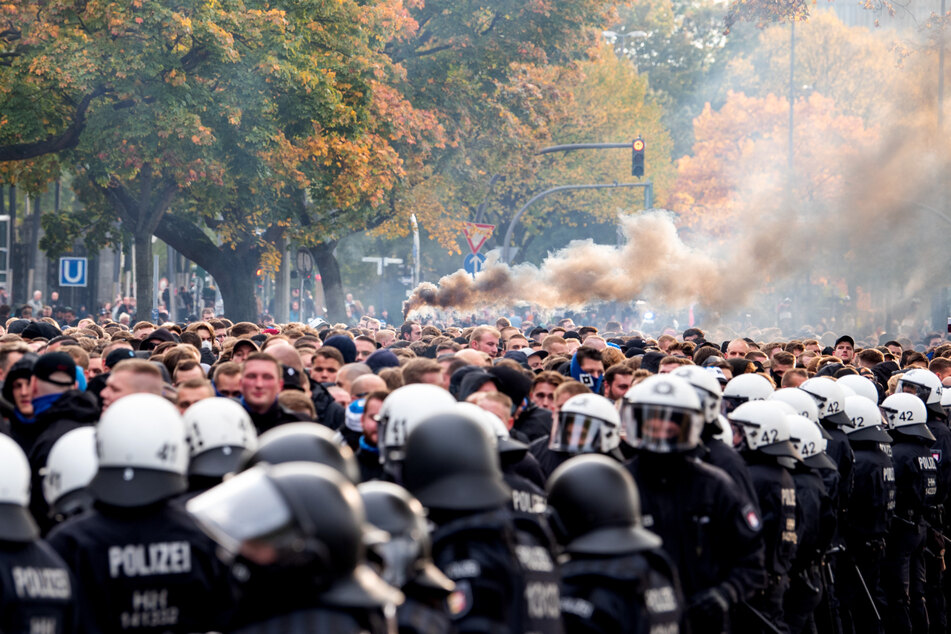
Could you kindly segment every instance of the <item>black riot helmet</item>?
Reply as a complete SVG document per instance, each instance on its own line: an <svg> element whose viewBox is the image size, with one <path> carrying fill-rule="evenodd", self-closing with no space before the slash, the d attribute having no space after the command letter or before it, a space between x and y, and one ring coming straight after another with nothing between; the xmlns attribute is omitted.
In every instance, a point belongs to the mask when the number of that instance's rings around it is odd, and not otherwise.
<svg viewBox="0 0 951 634"><path fill-rule="evenodd" d="M368 544L371 557L381 565L383 580L400 589L410 582L449 594L454 588L454 584L431 562L431 543L423 507L420 502L399 485L382 481L371 481L359 485L358 489L365 505L367 522L386 535L384 539L370 539Z"/></svg>
<svg viewBox="0 0 951 634"><path fill-rule="evenodd" d="M321 589L321 600L330 605L369 607L401 602L401 594L386 584L365 565L364 534L364 508L356 487L339 472L329 466L305 462L292 462L278 465L261 464L242 472L189 501L185 507L196 519L200 527L230 555L245 554L243 547L250 543L268 547L272 554L267 564L290 570L306 570Z"/></svg>
<svg viewBox="0 0 951 634"><path fill-rule="evenodd" d="M333 431L321 424L309 422L299 422L280 425L262 434L258 439L258 446L241 468L247 469L261 463L276 464L301 461L326 465L345 475L354 485L360 481L359 466L349 446L341 445Z"/></svg>
<svg viewBox="0 0 951 634"><path fill-rule="evenodd" d="M431 509L462 511L487 510L504 505L511 497L511 492L504 482L498 455L488 434L467 412L451 411L436 413L423 419L409 435L405 447L405 457L403 469L403 484L425 506Z"/></svg>
<svg viewBox="0 0 951 634"><path fill-rule="evenodd" d="M637 552L659 547L663 541L657 535L643 528L639 493L632 477L617 461L600 454L587 454L571 458L554 471L547 483L548 503L553 513L553 526L566 551L573 554L611 555Z"/></svg>

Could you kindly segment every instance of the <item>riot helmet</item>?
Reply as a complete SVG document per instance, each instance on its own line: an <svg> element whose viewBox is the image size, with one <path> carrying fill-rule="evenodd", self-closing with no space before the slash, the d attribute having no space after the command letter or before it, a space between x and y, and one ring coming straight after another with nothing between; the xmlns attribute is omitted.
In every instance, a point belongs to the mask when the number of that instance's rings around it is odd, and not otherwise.
<svg viewBox="0 0 951 634"><path fill-rule="evenodd" d="M877 405L879 401L879 395L877 387L873 381L864 376L856 374L848 374L839 378L836 382L839 386L849 388L857 395L862 396L870 400Z"/></svg>
<svg viewBox="0 0 951 634"><path fill-rule="evenodd" d="M916 368L907 371L899 377L896 387L896 393L912 393L919 397L926 406L927 410L941 416L945 415L941 405L941 398L943 394L942 380L934 373L925 369Z"/></svg>
<svg viewBox="0 0 951 634"><path fill-rule="evenodd" d="M668 374L650 376L631 388L624 396L620 414L622 425L625 432L624 440L632 447L655 453L686 452L698 446L703 422L703 415L699 398L693 386L684 379Z"/></svg>
<svg viewBox="0 0 951 634"><path fill-rule="evenodd" d="M815 423L818 427L823 437L827 440L831 439L829 432L822 428L819 422L819 410L814 398L799 388L788 387L786 388L780 388L771 394L768 400L779 402L783 402L791 406L796 413L807 418Z"/></svg>
<svg viewBox="0 0 951 634"><path fill-rule="evenodd" d="M718 381L713 374L706 369L695 365L684 365L670 374L687 380L694 388L700 400L705 424L715 427L718 432L720 429L719 416L721 412L722 402L722 389Z"/></svg>
<svg viewBox="0 0 951 634"><path fill-rule="evenodd" d="M438 386L430 384L411 384L396 389L386 397L381 406L378 416L379 423L378 444L380 451L380 459L383 464L397 463L403 460L406 440L410 432L418 422L435 412L447 409L456 403L456 399L446 390Z"/></svg>
<svg viewBox="0 0 951 634"><path fill-rule="evenodd" d="M257 432L246 409L233 399L221 397L202 399L190 406L183 414L190 453L189 475L203 476L220 478L227 473L238 471L242 462L257 448Z"/></svg>
<svg viewBox="0 0 951 634"><path fill-rule="evenodd" d="M850 440L865 441L873 441L883 443L891 443L892 439L885 429L886 425L882 411L876 403L863 396L857 394L845 398L845 411L852 423L852 427L845 430Z"/></svg>
<svg viewBox="0 0 951 634"><path fill-rule="evenodd" d="M620 416L613 402L600 395L589 393L575 395L567 400L561 407L550 434L549 448L553 451L575 454L584 453L608 453L620 445Z"/></svg>
<svg viewBox="0 0 951 634"><path fill-rule="evenodd" d="M86 488L98 471L98 462L96 450L96 430L94 426L88 425L71 430L63 435L55 442L50 450L45 467L41 470L44 498L49 508L49 516L59 522L85 511L92 505L92 495Z"/></svg>
<svg viewBox="0 0 951 634"><path fill-rule="evenodd" d="M0 539L15 542L31 542L39 537L39 530L29 510L31 478L31 470L27 457L19 445L10 437L0 434Z"/></svg>
<svg viewBox="0 0 951 634"><path fill-rule="evenodd" d="M502 459L504 464L521 460L528 452L528 446L524 443L511 438L509 431L504 422L493 413L473 403L465 402L459 402L454 405L455 410L470 414L473 420L479 423L492 439L494 445Z"/></svg>
<svg viewBox="0 0 951 634"><path fill-rule="evenodd" d="M722 401L722 413L728 416L738 406L747 402L767 399L774 392L774 388L770 380L759 374L747 373L733 377L726 385L723 390Z"/></svg>
<svg viewBox="0 0 951 634"><path fill-rule="evenodd" d="M96 428L98 471L89 484L89 489L97 500L114 506L127 507L145 506L186 491L187 486L188 448L185 438L185 426L177 409L167 400L154 394L134 393L123 397L113 403L102 416Z"/></svg>
<svg viewBox="0 0 951 634"><path fill-rule="evenodd" d="M881 410L889 426L890 431L908 436L912 436L934 442L935 438L927 426L927 409L922 400L917 395L906 393L896 393L887 397L881 404Z"/></svg>
<svg viewBox="0 0 951 634"><path fill-rule="evenodd" d="M633 479L626 469L616 461L602 455L581 455L569 459L553 472L547 483L548 504L552 511L552 524L566 552L573 554L596 555L610 555L637 552L661 547L662 541L657 535L643 528L639 493Z"/></svg>
<svg viewBox="0 0 951 634"><path fill-rule="evenodd" d="M381 565L383 579L396 588L402 588L411 581L421 585L448 593L454 589L454 584L431 562L431 542L422 504L400 485L382 481L364 482L358 486L365 508L367 522L386 535L386 539L374 541L368 545L372 555Z"/></svg>
<svg viewBox="0 0 951 634"><path fill-rule="evenodd" d="M456 410L434 414L422 419L410 432L405 444L405 457L402 473L403 484L426 508L455 511L467 511L486 510L501 506L511 499L510 489L504 483L498 455L493 447L491 437L470 414Z"/></svg>
<svg viewBox="0 0 951 634"><path fill-rule="evenodd" d="M242 463L242 469L247 469L261 463L276 465L291 462L307 462L327 465L344 475L355 484L360 480L359 466L350 447L337 442L335 433L324 425L311 422L297 422L283 424L268 430L258 438L257 449Z"/></svg>
<svg viewBox="0 0 951 634"><path fill-rule="evenodd" d="M793 446L799 453L804 463L810 467L818 469L837 469L836 465L826 453L828 441L822 436L819 425L806 417L796 414L785 416Z"/></svg>
<svg viewBox="0 0 951 634"><path fill-rule="evenodd" d="M819 412L820 422L843 427L851 427L851 422L844 410L845 393L841 387L837 385L835 380L827 377L813 377L803 382L798 388L809 394L815 401Z"/></svg>
<svg viewBox="0 0 951 634"><path fill-rule="evenodd" d="M801 460L801 456L793 445L787 418L789 414L784 403L765 401L746 402L735 409L728 417L731 423L742 430L746 446L750 450L774 456Z"/></svg>
<svg viewBox="0 0 951 634"><path fill-rule="evenodd" d="M236 475L192 499L185 505L202 530L221 546L225 554L233 557L240 554L256 562L309 573L309 579L321 589L320 599L327 604L360 607L372 607L401 602L401 593L386 584L366 566L363 540L365 516L362 500L355 486L340 472L326 465L309 462L289 462L277 465L259 464Z"/></svg>

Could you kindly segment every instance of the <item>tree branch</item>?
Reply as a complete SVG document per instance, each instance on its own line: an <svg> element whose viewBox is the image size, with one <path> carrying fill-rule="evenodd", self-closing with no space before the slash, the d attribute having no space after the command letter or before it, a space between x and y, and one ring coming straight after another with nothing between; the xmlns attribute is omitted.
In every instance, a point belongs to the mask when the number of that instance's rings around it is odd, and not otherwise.
<svg viewBox="0 0 951 634"><path fill-rule="evenodd" d="M0 162L9 161L20 161L73 148L78 144L86 123L86 112L92 101L106 92L105 88L100 86L81 100L77 106L69 125L62 133L48 137L41 141L13 144L0 146Z"/></svg>

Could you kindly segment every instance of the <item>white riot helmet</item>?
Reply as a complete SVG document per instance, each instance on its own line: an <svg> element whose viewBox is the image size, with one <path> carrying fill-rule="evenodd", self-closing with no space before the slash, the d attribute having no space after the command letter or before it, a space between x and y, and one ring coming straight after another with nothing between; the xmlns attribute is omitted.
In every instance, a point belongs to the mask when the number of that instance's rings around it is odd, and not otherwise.
<svg viewBox="0 0 951 634"><path fill-rule="evenodd" d="M879 400L879 395L878 390L873 382L866 377L856 374L849 374L841 377L836 382L839 386L849 388L857 395L862 396L870 400L877 405Z"/></svg>
<svg viewBox="0 0 951 634"><path fill-rule="evenodd" d="M98 467L98 460L96 452L96 428L90 425L74 429L61 436L53 445L49 453L45 468L41 471L44 497L50 508L49 515L60 520L79 514L90 507L92 498L86 487L96 474Z"/></svg>
<svg viewBox="0 0 951 634"><path fill-rule="evenodd" d="M521 461L529 451L529 445L512 438L504 422L495 414L473 403L465 402L458 402L454 406L456 410L462 412L477 422L492 438L494 446L498 452L503 467Z"/></svg>
<svg viewBox="0 0 951 634"><path fill-rule="evenodd" d="M882 443L892 443L892 438L885 430L886 424L882 411L876 403L858 394L846 397L845 410L852 423L852 427L845 430L848 435L850 441L872 441Z"/></svg>
<svg viewBox="0 0 951 634"><path fill-rule="evenodd" d="M550 436L549 449L570 454L593 453L608 453L620 445L620 416L613 402L595 393L576 395L568 399L562 406L552 428Z"/></svg>
<svg viewBox="0 0 951 634"><path fill-rule="evenodd" d="M791 441L791 436L787 418L790 414L787 405L763 400L744 403L737 407L728 417L730 422L742 429L747 447L751 450L774 456L796 459L801 459Z"/></svg>
<svg viewBox="0 0 951 634"><path fill-rule="evenodd" d="M31 542L39 537L39 530L28 508L30 501L31 471L28 459L19 445L10 437L0 434L0 539L17 542Z"/></svg>
<svg viewBox="0 0 951 634"><path fill-rule="evenodd" d="M943 389L942 392L941 402L941 406L944 411L946 416L951 416L951 389Z"/></svg>
<svg viewBox="0 0 951 634"><path fill-rule="evenodd" d="M843 391L834 380L827 377L813 377L803 382L799 388L811 396L815 401L819 411L820 422L845 427L851 426L851 422L845 413L844 408L845 395Z"/></svg>
<svg viewBox="0 0 951 634"><path fill-rule="evenodd" d="M944 412L941 406L941 399L943 392L941 380L937 375L929 370L917 368L909 370L900 376L896 386L896 393L904 392L914 394L919 397L926 406L927 410L942 416Z"/></svg>
<svg viewBox="0 0 951 634"><path fill-rule="evenodd" d="M221 477L228 473L239 471L241 463L257 448L257 433L248 413L239 403L229 398L215 397L201 400L190 406L183 415L190 454L189 475L213 477Z"/></svg>
<svg viewBox="0 0 951 634"><path fill-rule="evenodd" d="M89 487L96 499L115 506L128 507L144 506L185 491L187 487L188 447L185 438L185 427L177 408L167 400L154 394L137 393L120 398L107 409L97 425L97 450L99 468Z"/></svg>
<svg viewBox="0 0 951 634"><path fill-rule="evenodd" d="M806 465L816 469L837 469L836 465L825 452L827 448L827 441L822 435L818 424L803 416L795 414L786 417L793 446L798 451Z"/></svg>
<svg viewBox="0 0 951 634"><path fill-rule="evenodd" d="M703 423L703 415L699 398L692 385L680 377L665 374L650 376L631 388L624 396L620 416L625 435L624 440L633 447L656 453L682 452L691 450L698 446Z"/></svg>
<svg viewBox="0 0 951 634"><path fill-rule="evenodd" d="M704 368L694 365L685 365L670 373L686 380L694 387L701 402L705 423L719 428L719 415L721 410L722 394L722 389L719 382L711 372Z"/></svg>
<svg viewBox="0 0 951 634"><path fill-rule="evenodd" d="M935 438L927 426L927 410L921 399L913 394L901 393L896 393L889 396L881 403L881 410L889 425L890 430L904 435L917 437L934 442Z"/></svg>
<svg viewBox="0 0 951 634"><path fill-rule="evenodd" d="M774 392L774 388L768 379L761 375L753 373L747 373L732 378L724 387L722 399L722 413L728 416L738 406L747 402L767 399Z"/></svg>
<svg viewBox="0 0 951 634"><path fill-rule="evenodd" d="M819 410L813 397L798 388L788 387L776 390L768 400L785 403L791 406L796 414L803 416L816 423L822 435L826 440L831 439L831 434L819 425Z"/></svg>
<svg viewBox="0 0 951 634"><path fill-rule="evenodd" d="M411 430L421 421L433 414L453 407L457 400L446 390L438 386L430 384L412 384L398 388L388 395L382 404L378 416L379 424L378 443L380 451L380 460L385 464L403 461L405 442Z"/></svg>

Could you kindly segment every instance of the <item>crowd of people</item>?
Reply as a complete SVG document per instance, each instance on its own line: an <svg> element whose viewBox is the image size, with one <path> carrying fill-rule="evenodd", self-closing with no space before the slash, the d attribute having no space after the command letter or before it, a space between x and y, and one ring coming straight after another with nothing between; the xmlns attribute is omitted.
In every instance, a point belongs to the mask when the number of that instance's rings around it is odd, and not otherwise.
<svg viewBox="0 0 951 634"><path fill-rule="evenodd" d="M82 320L63 328L53 317L9 318L0 335L0 629L4 632L616 632L947 632L945 552L949 523L942 510L951 484L951 344L936 336L916 346L905 338L856 341L853 337L710 341L699 327L653 337L607 325L512 325L507 318L467 328L408 320L395 329L366 314L357 324L232 322L210 312L190 324Z"/></svg>

